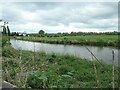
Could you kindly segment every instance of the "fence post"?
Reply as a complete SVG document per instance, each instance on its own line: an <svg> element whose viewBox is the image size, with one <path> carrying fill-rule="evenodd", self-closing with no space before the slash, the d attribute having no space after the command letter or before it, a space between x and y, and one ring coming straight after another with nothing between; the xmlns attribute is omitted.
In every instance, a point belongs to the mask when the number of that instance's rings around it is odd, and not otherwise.
<svg viewBox="0 0 120 90"><path fill-rule="evenodd" d="M114 84L114 53L115 53L113 49L112 51L112 60L113 58L112 63L112 86L113 90L114 90L115 85Z"/></svg>
<svg viewBox="0 0 120 90"><path fill-rule="evenodd" d="M99 81L97 73L97 71L95 63L93 60L93 56L92 55L92 60L94 68L95 75L96 79L97 87L100 88Z"/></svg>
<svg viewBox="0 0 120 90"><path fill-rule="evenodd" d="M34 67L33 71L35 68L35 57L36 59L35 54L35 43L34 41L34 46L33 57L33 69ZM35 37L34 36L34 38L35 38Z"/></svg>
<svg viewBox="0 0 120 90"><path fill-rule="evenodd" d="M35 41L34 43L34 61L35 59Z"/></svg>

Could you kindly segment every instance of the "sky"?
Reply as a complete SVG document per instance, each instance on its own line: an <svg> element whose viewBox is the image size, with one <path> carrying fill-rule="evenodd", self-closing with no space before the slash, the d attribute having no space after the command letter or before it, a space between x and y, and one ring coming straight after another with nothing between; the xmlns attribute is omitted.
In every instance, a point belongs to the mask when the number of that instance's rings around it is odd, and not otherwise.
<svg viewBox="0 0 120 90"><path fill-rule="evenodd" d="M0 16L4 21L8 21L9 23L9 27L12 32L20 32L33 33L37 33L40 31L38 30L43 30L47 33L51 33L66 32L70 33L71 32L103 32L114 31L118 31L118 3L116 2L7 2L6 3L2 3L0 9Z"/></svg>

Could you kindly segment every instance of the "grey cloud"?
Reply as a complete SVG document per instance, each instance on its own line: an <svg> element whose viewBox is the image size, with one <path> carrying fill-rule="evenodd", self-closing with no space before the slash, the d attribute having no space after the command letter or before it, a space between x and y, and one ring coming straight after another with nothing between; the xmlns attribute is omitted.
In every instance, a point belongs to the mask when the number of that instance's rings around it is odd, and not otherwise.
<svg viewBox="0 0 120 90"><path fill-rule="evenodd" d="M33 12L39 9L40 10L49 10L54 9L63 3L49 2L19 2L17 3L12 3L15 5L19 8L23 9L24 10L33 11Z"/></svg>
<svg viewBox="0 0 120 90"><path fill-rule="evenodd" d="M113 18L113 19L117 17L118 6L117 3L110 2L104 3L93 3L95 2L87 3L81 3L83 2L77 3L69 3L47 2L27 3L29 2L25 3L26 2L22 3L14 3L8 4L4 6L3 15L3 19L10 22L15 22L16 24L23 23L34 22L39 23L45 25L52 26L56 26L60 24L66 25L70 25L70 23L78 23L82 23L83 27L94 28L104 29L115 28L116 26L115 24L111 25L109 22L109 24L105 23L95 23L99 21L99 20L106 19L111 22L111 18ZM30 12L35 14L35 19L31 20L25 20L23 16L22 18L21 12L27 12L25 11ZM78 28L79 28L79 24L77 25L73 25ZM114 23L116 23L115 21Z"/></svg>

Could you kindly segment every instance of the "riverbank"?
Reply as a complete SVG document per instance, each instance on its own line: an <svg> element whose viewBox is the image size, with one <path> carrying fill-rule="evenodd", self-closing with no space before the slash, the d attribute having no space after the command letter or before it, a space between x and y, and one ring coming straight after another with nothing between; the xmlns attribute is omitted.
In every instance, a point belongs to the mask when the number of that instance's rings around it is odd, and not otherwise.
<svg viewBox="0 0 120 90"><path fill-rule="evenodd" d="M43 88L87 88L101 87L102 88L108 88L112 87L112 65L108 65L102 62L101 63L107 68L105 68L100 64L96 61L92 61L84 59L78 58L72 55L63 55L52 53L54 54L47 54L44 52L38 52L36 53L28 51L18 50L13 49L11 46L7 45L6 46L2 48L2 53L3 59L2 57L3 63L2 61L3 75L3 79L19 87L36 89ZM118 69L116 65L115 67L115 86L117 89L118 85ZM96 83L97 78L96 80L94 69L93 62L95 63L99 79L99 84Z"/></svg>
<svg viewBox="0 0 120 90"><path fill-rule="evenodd" d="M101 60L107 64L112 64L112 50L114 50L115 54L114 53L115 57L115 64L118 65L118 50L120 50L114 47L104 47L92 46L88 46L72 45L57 44L53 44L38 42L26 41L22 40L12 39L10 41L12 47L19 50L21 48L23 49L21 50L26 50L38 52L43 51L50 54L53 53L62 54L66 54L68 53L80 58L85 58L89 60L90 58L91 60L91 55L89 51L87 49L88 47L90 51L93 52L96 57ZM107 52L107 57L106 55ZM29 44L29 48L28 46Z"/></svg>
<svg viewBox="0 0 120 90"><path fill-rule="evenodd" d="M50 37L44 36L46 37L40 37L26 36L22 36L16 37L16 39L29 41L40 42L46 43L61 44L67 44L82 45L97 46L107 46L118 47L120 45L118 41L118 35L87 35L85 36L68 36L54 37Z"/></svg>

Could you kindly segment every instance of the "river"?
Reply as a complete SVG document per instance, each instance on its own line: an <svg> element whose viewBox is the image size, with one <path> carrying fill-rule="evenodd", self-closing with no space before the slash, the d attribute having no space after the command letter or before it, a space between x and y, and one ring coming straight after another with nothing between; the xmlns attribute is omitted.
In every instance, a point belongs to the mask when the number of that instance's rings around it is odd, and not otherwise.
<svg viewBox="0 0 120 90"><path fill-rule="evenodd" d="M91 59L92 55L90 53L85 47L85 46L71 45L55 44L42 43L36 42L26 41L11 39L10 42L11 42L11 46L16 49L20 49L24 50L33 51L35 50L35 52L43 51L47 53L51 53L66 54L68 53L74 55L78 57L89 59ZM90 46L86 46L87 47L92 51L97 58L102 60L106 63L108 64L112 64L112 50L116 51L115 52L115 64L118 64L118 53L120 50L116 49L118 48L110 47L104 47Z"/></svg>

